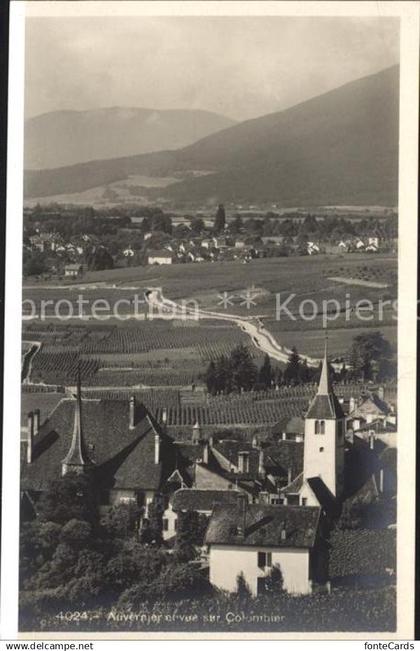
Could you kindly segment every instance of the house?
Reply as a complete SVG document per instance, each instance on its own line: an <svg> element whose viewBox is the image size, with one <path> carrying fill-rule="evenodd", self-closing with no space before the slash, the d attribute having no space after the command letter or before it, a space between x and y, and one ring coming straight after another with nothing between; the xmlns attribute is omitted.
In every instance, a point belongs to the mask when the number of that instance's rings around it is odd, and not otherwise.
<svg viewBox="0 0 420 651"><path fill-rule="evenodd" d="M209 239L203 239L201 242L201 246L206 249L210 249L213 245L213 241Z"/></svg>
<svg viewBox="0 0 420 651"><path fill-rule="evenodd" d="M241 249L245 248L246 244L245 240L241 239L237 239L235 242L235 248L240 249Z"/></svg>
<svg viewBox="0 0 420 651"><path fill-rule="evenodd" d="M130 258L134 256L134 252L130 245L125 249L123 251L123 256L127 258Z"/></svg>
<svg viewBox="0 0 420 651"><path fill-rule="evenodd" d="M163 537L165 541L176 535L178 516L180 512L186 512L193 511L205 516L210 517L216 505L236 503L238 491L230 489L224 490L184 488L179 488L172 496L163 514Z"/></svg>
<svg viewBox="0 0 420 651"><path fill-rule="evenodd" d="M312 255L317 254L320 252L320 248L316 243L312 242L307 242L307 251L308 255Z"/></svg>
<svg viewBox="0 0 420 651"><path fill-rule="evenodd" d="M83 265L78 263L74 263L66 265L65 264L64 271L64 275L67 277L75 278L80 277L83 273Z"/></svg>
<svg viewBox="0 0 420 651"><path fill-rule="evenodd" d="M174 259L173 253L164 249L160 250L150 251L148 254L148 264L151 265L157 264L156 265L172 264Z"/></svg>
<svg viewBox="0 0 420 651"><path fill-rule="evenodd" d="M40 423L39 412L29 414L25 440L21 442L22 463L21 468L21 489L36 503L40 495L49 488L50 482L56 480L70 472L78 474L89 474L92 478L99 497L102 510L122 503L133 502L143 508L143 516L147 517L148 505L155 499L160 499L171 490L170 480L180 460L172 440L156 422L146 408L132 397L127 401L95 399L82 399L79 379L76 394L73 398L63 398L44 421Z"/></svg>
<svg viewBox="0 0 420 651"><path fill-rule="evenodd" d="M217 588L231 592L236 591L238 575L242 575L254 596L265 591L267 579L276 565L281 571L284 589L293 594L311 594L313 582L324 583L326 579L326 555L320 522L321 510L317 507L270 506L258 504L249 504L244 494L238 494L236 504L218 505L214 508L205 537L205 542L209 550L209 580Z"/></svg>
<svg viewBox="0 0 420 651"><path fill-rule="evenodd" d="M379 249L379 237L375 236L368 238L368 246L372 246L373 247L377 250Z"/></svg>
<svg viewBox="0 0 420 651"><path fill-rule="evenodd" d="M380 389L378 393L372 392L363 396L357 401L353 398L350 399L350 406L347 421L347 429L351 429L355 432L378 421L382 422L385 427L387 424L396 425L396 415L393 406L388 404L383 397L383 393Z"/></svg>
<svg viewBox="0 0 420 651"><path fill-rule="evenodd" d="M369 243L366 247L365 250L367 252L373 253L377 253L378 251L378 246L374 244Z"/></svg>
<svg viewBox="0 0 420 651"><path fill-rule="evenodd" d="M365 249L365 244L361 239L357 239L359 240L356 240L355 245L356 250L360 251Z"/></svg>

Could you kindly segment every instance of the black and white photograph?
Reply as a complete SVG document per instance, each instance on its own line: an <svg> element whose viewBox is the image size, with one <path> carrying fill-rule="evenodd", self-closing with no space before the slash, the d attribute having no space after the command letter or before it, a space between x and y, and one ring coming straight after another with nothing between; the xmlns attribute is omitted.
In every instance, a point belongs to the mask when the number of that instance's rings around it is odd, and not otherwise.
<svg viewBox="0 0 420 651"><path fill-rule="evenodd" d="M403 89L416 91L418 51L410 68L403 37L418 19L418 3L311 3L311 8L285 12L285 3L207 2L151 3L139 2L25 2L21 212L6 219L21 223L19 260L23 275L14 281L19 303L19 396L20 430L5 432L20 448L19 491L18 634L169 636L193 634L265 635L274 639L286 634L411 638L414 566L406 567L414 551L415 373L415 308L409 293L416 267L416 205L410 204L412 171L402 178L402 161L408 158L407 131L418 120L408 121Z"/></svg>

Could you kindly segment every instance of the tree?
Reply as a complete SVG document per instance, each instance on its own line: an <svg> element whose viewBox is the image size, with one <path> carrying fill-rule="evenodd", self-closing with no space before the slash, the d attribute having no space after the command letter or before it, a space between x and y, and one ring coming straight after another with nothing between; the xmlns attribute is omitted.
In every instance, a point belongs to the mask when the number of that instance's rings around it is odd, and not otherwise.
<svg viewBox="0 0 420 651"><path fill-rule="evenodd" d="M266 591L272 594L280 594L284 593L283 580L283 576L279 564L275 564L272 568L266 580Z"/></svg>
<svg viewBox="0 0 420 651"><path fill-rule="evenodd" d="M249 600L252 595L248 584L244 576L243 571L237 576L236 583L236 593L239 601L243 602Z"/></svg>
<svg viewBox="0 0 420 651"><path fill-rule="evenodd" d="M215 395L217 392L216 380L217 382L216 373L216 368L215 364L213 360L211 360L207 368L204 379L207 387L207 391L212 395Z"/></svg>
<svg viewBox="0 0 420 651"><path fill-rule="evenodd" d="M86 262L89 269L93 271L99 270L112 269L114 266L114 262L112 257L108 250L104 246L100 245L98 246L94 245L87 251L86 256Z"/></svg>
<svg viewBox="0 0 420 651"><path fill-rule="evenodd" d="M196 555L194 544L194 541L197 537L199 523L197 511L188 511L179 513L178 519L176 541L174 555L178 561L185 562L192 560Z"/></svg>
<svg viewBox="0 0 420 651"><path fill-rule="evenodd" d="M248 348L242 344L240 344L231 352L230 362L232 373L232 386L233 390L251 390L255 384L257 377L257 368L253 361Z"/></svg>
<svg viewBox="0 0 420 651"><path fill-rule="evenodd" d="M74 518L78 520L83 520L91 524L96 525L98 518L98 507L97 498L92 480L89 475L80 475L73 473L68 473L59 479L50 483L49 487L40 497L37 507L38 513L40 520L54 522L63 524Z"/></svg>
<svg viewBox="0 0 420 651"><path fill-rule="evenodd" d="M298 353L296 347L292 347L284 373L284 380L289 383L295 384L299 382L300 370L301 365L301 361Z"/></svg>
<svg viewBox="0 0 420 651"><path fill-rule="evenodd" d="M223 232L225 227L226 222L226 218L225 211L223 204L219 204L215 219L214 228L214 232L217 234Z"/></svg>
<svg viewBox="0 0 420 651"><path fill-rule="evenodd" d="M116 538L125 538L135 533L137 529L142 510L136 503L129 502L128 504L119 504L112 507L108 510L101 520L101 524L108 536Z"/></svg>
<svg viewBox="0 0 420 651"><path fill-rule="evenodd" d="M40 275L48 271L48 266L46 256L40 252L34 251L28 251L24 248L23 257L23 275L25 276Z"/></svg>
<svg viewBox="0 0 420 651"><path fill-rule="evenodd" d="M194 217L191 221L191 231L196 235L200 235L205 229L205 224L202 218L198 217Z"/></svg>
<svg viewBox="0 0 420 651"><path fill-rule="evenodd" d="M273 377L273 371L271 365L270 358L267 353L264 358L263 364L259 370L258 375L258 383L266 388L270 388L272 383Z"/></svg>
<svg viewBox="0 0 420 651"><path fill-rule="evenodd" d="M356 379L368 380L372 378L373 368L377 368L377 379L384 379L391 377L395 374L395 366L392 362L393 353L391 344L386 340L380 331L362 333L354 338L349 353L349 360L351 368L351 376Z"/></svg>
<svg viewBox="0 0 420 651"><path fill-rule="evenodd" d="M163 541L162 533L163 531L163 508L161 502L155 499L148 505L148 517L147 522L144 522L141 534L141 541L145 543L160 546Z"/></svg>

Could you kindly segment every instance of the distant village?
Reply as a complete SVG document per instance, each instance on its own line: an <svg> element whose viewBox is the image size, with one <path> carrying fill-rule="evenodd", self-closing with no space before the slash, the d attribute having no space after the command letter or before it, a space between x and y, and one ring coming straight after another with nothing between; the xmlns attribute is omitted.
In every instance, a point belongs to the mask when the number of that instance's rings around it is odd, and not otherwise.
<svg viewBox="0 0 420 651"><path fill-rule="evenodd" d="M24 222L24 275L59 275L71 278L81 276L86 270L98 270L120 266L159 265L229 261L238 261L246 264L258 258L304 255L312 256L321 254L340 255L363 253L395 252L397 248L397 230L395 214L380 220L371 218L356 220L339 217L293 214L279 218L269 213L265 216L245 218L238 215L229 220L222 204L210 222L198 217L187 217L181 223L157 209L141 217L112 215L92 212L86 217L79 208L77 223L73 228L69 228L67 212L49 213L39 209L26 210Z"/></svg>

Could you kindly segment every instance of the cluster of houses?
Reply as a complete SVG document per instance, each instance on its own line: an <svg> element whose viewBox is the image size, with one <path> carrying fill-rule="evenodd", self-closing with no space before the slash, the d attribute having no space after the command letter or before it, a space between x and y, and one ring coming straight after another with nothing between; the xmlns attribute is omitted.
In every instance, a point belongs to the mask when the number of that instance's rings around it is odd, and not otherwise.
<svg viewBox="0 0 420 651"><path fill-rule="evenodd" d="M174 241L157 250L149 250L147 256L147 263L151 265L156 264L170 264L182 262L212 262L224 260L241 260L246 263L255 258L269 257L283 254L285 246L292 251L297 247L284 236L262 236L259 244L249 244L246 239L222 236L217 236L209 238L192 238L188 240ZM380 237L369 237L365 240L358 238L342 240L335 244L329 244L313 241L307 241L303 246L304 251L310 256L325 253L339 254L361 252L376 253L380 251ZM124 251L124 256L135 255L131 248Z"/></svg>
<svg viewBox="0 0 420 651"><path fill-rule="evenodd" d="M133 503L143 508L138 529L147 526L149 505L159 503L163 512L163 537L169 550L176 539L179 513L194 511L209 519L202 552L211 583L221 589L235 591L238 577L242 573L253 595L262 591L274 566L280 566L285 589L294 594L309 594L316 585L325 585L328 579L328 532L345 499L352 493L356 473L359 488L368 480L379 494L390 480L375 450L380 441L382 447L396 444L396 415L394 407L385 401L382 394L371 394L344 402L336 397L331 383L326 351L318 388L303 418L286 419L277 435L258 436L249 441L222 434L205 437L198 422L193 426L189 442L176 440L169 433L164 410L160 424L133 396L128 401L82 398L79 380L75 396L63 398L42 423L39 410L30 413L22 434L21 496L23 513L36 518L37 501L52 481L68 473L89 474L93 477L103 511L118 504ZM371 456L375 463L348 468L355 448Z"/></svg>
<svg viewBox="0 0 420 651"><path fill-rule="evenodd" d="M148 264L164 264L200 262L213 262L225 260L240 260L247 262L254 258L266 256L266 246L263 242L260 246L247 244L244 239L235 239L231 237L221 236L215 236L202 239L200 238L192 238L188 240L175 240L158 250L149 250L147 254L147 260Z"/></svg>

